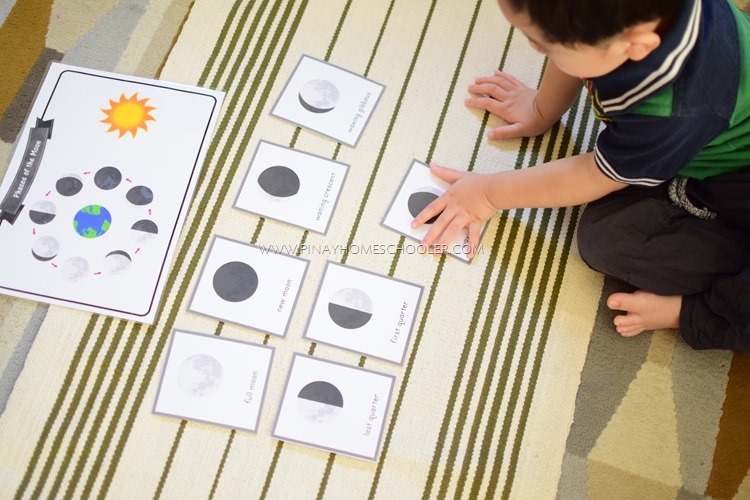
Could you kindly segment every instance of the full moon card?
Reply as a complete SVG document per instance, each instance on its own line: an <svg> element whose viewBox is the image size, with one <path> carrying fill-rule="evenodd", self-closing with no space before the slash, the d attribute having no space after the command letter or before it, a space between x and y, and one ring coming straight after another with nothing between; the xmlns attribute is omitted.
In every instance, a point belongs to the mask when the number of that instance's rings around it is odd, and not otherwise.
<svg viewBox="0 0 750 500"><path fill-rule="evenodd" d="M225 426L235 429L256 432L265 394L275 348L221 337L179 330L173 330L152 413Z"/></svg>
<svg viewBox="0 0 750 500"><path fill-rule="evenodd" d="M309 262L300 258L278 253L253 245L215 236L210 248L189 306L190 311L278 336L285 336Z"/></svg>
<svg viewBox="0 0 750 500"><path fill-rule="evenodd" d="M356 146L385 88L380 84L342 68L303 54L271 112L272 115L331 138L349 146Z"/></svg>
<svg viewBox="0 0 750 500"><path fill-rule="evenodd" d="M349 167L345 164L321 157L260 140L236 201L235 207L258 215L288 223L323 234L327 232L335 207Z"/></svg>
<svg viewBox="0 0 750 500"><path fill-rule="evenodd" d="M274 428L273 437L333 452L373 461L377 460L395 378L394 376L323 360L295 353Z"/></svg>
<svg viewBox="0 0 750 500"><path fill-rule="evenodd" d="M77 308L145 323L153 322L175 247L222 103L223 92L91 70L53 63L50 67L23 128L0 191L0 293Z"/></svg>
<svg viewBox="0 0 750 500"><path fill-rule="evenodd" d="M414 159L381 223L387 227L414 240L421 241L427 233L438 216L433 217L416 230L411 227L412 220L433 201L440 197L448 188L449 184L431 173L428 165ZM464 228L451 243L444 248L445 252L465 262L469 262L468 254L469 248L468 229ZM480 233L480 240L487 226L486 222Z"/></svg>
<svg viewBox="0 0 750 500"><path fill-rule="evenodd" d="M326 266L316 300L307 327L305 338L396 363L402 364L410 339L423 290L421 286L329 261Z"/></svg>

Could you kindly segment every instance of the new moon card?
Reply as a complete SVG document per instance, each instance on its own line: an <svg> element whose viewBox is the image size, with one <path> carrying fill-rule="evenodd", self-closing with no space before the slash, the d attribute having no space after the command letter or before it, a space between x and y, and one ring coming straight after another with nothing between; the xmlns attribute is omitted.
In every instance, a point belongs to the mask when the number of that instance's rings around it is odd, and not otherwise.
<svg viewBox="0 0 750 500"><path fill-rule="evenodd" d="M146 323L153 322L175 246L221 106L223 93L209 90L52 63L48 71L22 131L6 175L0 187L0 293L73 307Z"/></svg>

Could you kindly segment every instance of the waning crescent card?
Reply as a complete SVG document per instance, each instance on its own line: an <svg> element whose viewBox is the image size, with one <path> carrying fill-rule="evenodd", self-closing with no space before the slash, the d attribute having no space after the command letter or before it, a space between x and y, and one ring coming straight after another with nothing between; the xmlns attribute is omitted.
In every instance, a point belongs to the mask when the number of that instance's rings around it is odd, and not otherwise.
<svg viewBox="0 0 750 500"><path fill-rule="evenodd" d="M52 63L20 135L0 191L0 293L76 308L145 323L153 323L174 250L224 98L222 92Z"/></svg>

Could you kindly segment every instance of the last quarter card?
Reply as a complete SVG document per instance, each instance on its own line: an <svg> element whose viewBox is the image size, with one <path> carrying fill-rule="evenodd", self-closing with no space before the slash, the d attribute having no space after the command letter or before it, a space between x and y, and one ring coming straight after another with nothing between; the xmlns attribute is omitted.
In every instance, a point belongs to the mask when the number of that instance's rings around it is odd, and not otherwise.
<svg viewBox="0 0 750 500"><path fill-rule="evenodd" d="M303 54L271 112L272 115L316 132L352 147L356 146L366 125L370 119L385 87L378 83L327 62Z"/></svg>
<svg viewBox="0 0 750 500"><path fill-rule="evenodd" d="M437 215L418 228L414 230L411 226L412 220L433 201L440 197L449 188L449 183L439 178L430 172L429 166L417 160L413 160L401 185L383 219L382 224L399 233L421 242L437 218ZM468 254L469 246L468 229L463 228L451 243L446 246L445 252L465 262L469 262ZM480 240L487 226L485 222L480 233Z"/></svg>
<svg viewBox="0 0 750 500"><path fill-rule="evenodd" d="M153 408L153 413L179 418L209 423L255 432L257 428L275 348L221 337L173 329L157 394Z"/></svg>
<svg viewBox="0 0 750 500"><path fill-rule="evenodd" d="M273 437L280 439L373 461L377 459L381 444L395 377L373 371L323 360L295 353L273 432Z"/></svg>

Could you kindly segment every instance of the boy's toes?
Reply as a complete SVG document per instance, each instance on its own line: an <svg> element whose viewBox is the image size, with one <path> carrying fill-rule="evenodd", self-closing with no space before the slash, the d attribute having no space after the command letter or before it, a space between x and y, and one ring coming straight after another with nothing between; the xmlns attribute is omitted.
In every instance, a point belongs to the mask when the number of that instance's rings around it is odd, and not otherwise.
<svg viewBox="0 0 750 500"><path fill-rule="evenodd" d="M632 304L632 294L628 293L615 293L610 295L607 301L607 304L610 309L617 310L627 311L631 310Z"/></svg>

